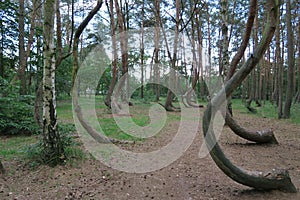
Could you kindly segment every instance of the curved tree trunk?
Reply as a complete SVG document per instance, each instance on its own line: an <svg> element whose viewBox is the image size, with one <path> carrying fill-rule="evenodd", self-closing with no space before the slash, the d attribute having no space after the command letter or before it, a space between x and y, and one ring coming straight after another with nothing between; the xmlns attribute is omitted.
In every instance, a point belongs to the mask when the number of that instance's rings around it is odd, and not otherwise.
<svg viewBox="0 0 300 200"><path fill-rule="evenodd" d="M272 130L271 129L258 131L254 131L248 130L242 127L235 121L227 109L225 120L226 124L230 127L233 132L239 136L247 140L252 141L258 143L267 143L278 144L278 142Z"/></svg>
<svg viewBox="0 0 300 200"><path fill-rule="evenodd" d="M194 87L188 91L187 92L185 95L186 101L189 106L193 107L197 107L197 108L201 107L205 107L203 105L194 103L192 100L192 96L194 89Z"/></svg>
<svg viewBox="0 0 300 200"><path fill-rule="evenodd" d="M228 111L227 111L225 120L226 124L230 127L233 132L239 136L250 141L256 142L259 143L271 143L278 144L278 143L272 130L255 131L251 131L246 129L242 127L233 119L232 114L231 102L229 100L228 105ZM227 75L225 81L226 82L233 76L236 70L237 65L243 56L246 49L248 43L250 39L252 27L254 23L256 14L257 2L257 0L251 0L250 5L248 17L242 43L237 52L233 58L230 64L230 67ZM247 107L251 112L255 112L255 108L254 110L250 105L252 100L249 101L251 102L247 101L248 106Z"/></svg>
<svg viewBox="0 0 300 200"><path fill-rule="evenodd" d="M276 189L284 191L293 193L297 192L297 190L291 181L288 171L282 170L274 169L268 172L248 171L236 166L227 158L218 144L215 137L214 132L212 125L216 113L212 111L212 107L216 108L215 107L214 103L209 103L209 104L204 114L203 123L203 130L207 146L210 150L210 154L214 161L221 170L228 176L235 181L241 184L260 190L272 190Z"/></svg>
<svg viewBox="0 0 300 200"><path fill-rule="evenodd" d="M4 174L5 172L5 170L3 165L0 159L0 174Z"/></svg>
<svg viewBox="0 0 300 200"><path fill-rule="evenodd" d="M101 7L103 2L102 0L98 0L96 5L87 16L81 23L76 31L74 36L73 51L73 55L74 61L73 65L72 78L72 89L74 86L77 73L79 67L78 58L78 51L79 39L83 31L90 21L99 10Z"/></svg>
<svg viewBox="0 0 300 200"><path fill-rule="evenodd" d="M207 148L211 149L210 154L217 166L228 176L237 182L247 186L262 190L270 190L277 189L289 192L297 192L296 188L291 181L287 170L277 170L273 169L272 171L266 173L254 171L248 171L236 166L227 158L218 144L214 133L213 126L214 119L217 112L225 100L225 94L227 99L256 66L261 58L264 54L273 37L276 27L276 20L278 16L278 8L279 4L278 0L267 0L268 15L269 13L267 24L260 43L255 49L253 54L241 68L240 70L236 72L232 78L225 84L225 88L216 95L208 105L203 118L203 131Z"/></svg>

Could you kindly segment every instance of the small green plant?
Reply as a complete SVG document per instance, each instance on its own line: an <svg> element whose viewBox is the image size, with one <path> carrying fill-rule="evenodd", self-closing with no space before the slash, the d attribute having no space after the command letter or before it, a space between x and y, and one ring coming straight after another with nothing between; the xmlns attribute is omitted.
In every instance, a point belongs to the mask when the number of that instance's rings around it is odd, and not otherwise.
<svg viewBox="0 0 300 200"><path fill-rule="evenodd" d="M10 84L6 79L0 78L0 119L0 134L6 135L27 134L33 134L38 133L39 129L34 119L34 96L26 95L19 95L19 86Z"/></svg>
<svg viewBox="0 0 300 200"><path fill-rule="evenodd" d="M75 126L72 124L62 124L59 126L59 130L61 137L61 144L63 145L64 149L65 163L75 164L79 161L86 159L86 155L79 146L82 144L74 139ZM27 154L27 158L29 166L35 167L35 166L43 164L47 164L51 165L51 160L46 160L44 154L43 149L43 143L41 139L40 141L32 145L28 146L27 147L26 152Z"/></svg>

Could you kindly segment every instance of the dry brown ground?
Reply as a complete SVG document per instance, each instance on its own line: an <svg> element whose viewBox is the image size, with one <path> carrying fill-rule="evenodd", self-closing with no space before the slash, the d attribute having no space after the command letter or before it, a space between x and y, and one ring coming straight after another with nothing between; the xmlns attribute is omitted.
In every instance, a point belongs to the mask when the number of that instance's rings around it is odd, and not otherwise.
<svg viewBox="0 0 300 200"><path fill-rule="evenodd" d="M201 159L197 156L203 139L201 130L198 135L188 150L176 161L170 165L158 171L142 174L133 174L121 172L107 167L94 159L88 159L76 167L60 166L53 168L42 166L34 170L29 169L17 161L8 162L4 160L4 164L8 169L8 173L0 179L0 199L45 199L90 199L109 200L134 199L138 200L145 199L167 199L190 200L201 199L205 200L222 199L243 199L247 200L260 199L277 199L296 200L300 199L300 192L292 194L275 191L265 192L252 189L236 183L222 173L209 156ZM227 156L236 164L246 169L259 170L269 170L276 167L288 169L293 182L300 189L300 126L293 125L283 121L253 117L245 114L237 113L236 118L246 127L261 129L268 128L274 129L280 145L257 145L246 141L236 136L225 126L221 136L220 143ZM172 122L165 127L162 133L142 143L138 143L124 148L146 151L156 149L168 143L172 138L178 126L177 122Z"/></svg>

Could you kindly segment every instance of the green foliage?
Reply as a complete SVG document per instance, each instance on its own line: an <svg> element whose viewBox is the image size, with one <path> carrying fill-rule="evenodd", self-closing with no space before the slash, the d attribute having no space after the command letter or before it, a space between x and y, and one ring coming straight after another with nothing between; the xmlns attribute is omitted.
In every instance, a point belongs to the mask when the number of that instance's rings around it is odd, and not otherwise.
<svg viewBox="0 0 300 200"><path fill-rule="evenodd" d="M58 99L61 99L67 95L69 96L69 95L71 91L71 87L72 83L71 84L72 75L73 61L73 57L71 56L63 60L59 67L57 69L55 83L56 90ZM67 53L66 51L65 54Z"/></svg>
<svg viewBox="0 0 300 200"><path fill-rule="evenodd" d="M18 7L16 1L6 0L2 0L0 4L1 27L1 31L0 44L1 49L10 49L11 51L12 52L16 52L17 46L16 40L17 42L18 40L18 23L17 13ZM6 52L1 51L1 53L6 54ZM6 51L9 52L11 52L10 51Z"/></svg>
<svg viewBox="0 0 300 200"><path fill-rule="evenodd" d="M33 134L38 133L38 128L34 119L34 96L26 95L19 95L19 90L18 86L15 86L7 82L7 80L0 78L0 91L1 89L0 98L0 106L1 104L0 111L0 134L10 135L21 134Z"/></svg>

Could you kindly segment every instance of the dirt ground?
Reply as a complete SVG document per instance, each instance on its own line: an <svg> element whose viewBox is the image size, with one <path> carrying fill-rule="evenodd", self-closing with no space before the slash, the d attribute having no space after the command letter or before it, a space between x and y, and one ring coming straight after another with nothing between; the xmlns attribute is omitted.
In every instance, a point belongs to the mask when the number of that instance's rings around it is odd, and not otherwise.
<svg viewBox="0 0 300 200"><path fill-rule="evenodd" d="M116 200L128 199L132 200L151 199L198 200L237 199L254 200L252 199L293 200L300 199L300 192L292 194L275 191L264 192L252 189L234 182L220 171L209 155L204 158L198 158L199 148L203 141L202 133L200 129L199 133L190 148L175 162L160 170L143 174L132 174L118 171L110 168L95 159L90 158L75 167L65 166L60 166L53 168L42 166L37 169L32 170L17 161L3 162L9 173L0 178L0 199L24 199L28 200L43 199L83 199ZM233 134L228 127L224 128L220 139L220 143L226 155L237 165L248 170L266 171L275 168L288 169L293 182L298 189L300 188L300 126L293 125L286 122L272 119L259 118L242 113L235 113L235 117L244 127L259 129L273 128L280 145L259 145L248 142ZM162 133L143 142L128 145L123 148L147 151L159 148L167 144L172 138L178 126L178 122L171 122Z"/></svg>

